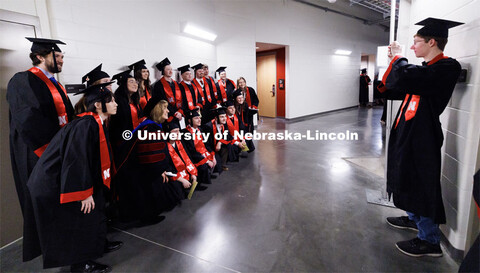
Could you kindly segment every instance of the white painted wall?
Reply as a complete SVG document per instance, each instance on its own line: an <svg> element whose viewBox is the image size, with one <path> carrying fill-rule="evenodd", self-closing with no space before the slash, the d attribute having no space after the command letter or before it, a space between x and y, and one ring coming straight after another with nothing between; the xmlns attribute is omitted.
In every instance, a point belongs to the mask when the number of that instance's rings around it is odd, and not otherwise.
<svg viewBox="0 0 480 273"><path fill-rule="evenodd" d="M472 184L475 167L478 157L478 152L480 132L480 95L478 91L480 86L480 64L479 51L480 23L478 13L480 6L480 0L458 0L454 1L442 0L411 0L409 23L401 24L399 30L399 41L410 47L413 40L413 36L419 28L415 23L427 17L438 17L467 23L465 25L451 29L449 33L449 40L444 53L448 56L455 58L460 62L463 68L467 68L469 73L466 83L458 83L447 108L441 117L445 138L444 145L442 149L442 186L445 208L447 216L447 224L440 227L442 231L448 239L452 246L460 250L468 249L469 243L467 234L471 233L470 229L475 217L472 204ZM420 64L422 60L416 58L412 50L407 50L407 57L411 63Z"/></svg>
<svg viewBox="0 0 480 273"><path fill-rule="evenodd" d="M134 1L92 0L77 1L71 0L1 0L0 8L39 16L41 20L49 22L44 32L67 43L62 49L66 52L64 69L60 76L62 83L78 83L84 74L101 62L105 71L112 75L119 72L126 65L143 58L150 67L168 55L174 67L201 62L209 63L211 72L221 65L227 66L227 76L234 80L243 75L249 85L256 87L255 41L288 45L287 62L290 66L286 78L286 118L292 118L357 105L358 71L361 53L375 54L376 46L387 43L387 33L377 26L367 26L356 20L330 13L288 0L230 1L211 0L197 1L161 1L139 0ZM180 34L180 23L185 21L193 22L218 34L217 40L213 43L199 41ZM351 57L334 56L333 51L338 48L353 50Z"/></svg>

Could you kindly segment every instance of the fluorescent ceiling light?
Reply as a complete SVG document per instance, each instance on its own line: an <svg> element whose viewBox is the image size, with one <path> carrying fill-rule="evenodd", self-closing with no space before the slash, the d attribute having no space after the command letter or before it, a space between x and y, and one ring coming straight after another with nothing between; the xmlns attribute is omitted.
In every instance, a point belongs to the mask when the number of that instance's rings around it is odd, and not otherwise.
<svg viewBox="0 0 480 273"><path fill-rule="evenodd" d="M335 51L335 54L340 55L349 55L353 52L352 51L346 50L341 50L339 49Z"/></svg>
<svg viewBox="0 0 480 273"><path fill-rule="evenodd" d="M202 29L192 25L193 24L187 23L186 23L184 28L183 31L183 32L199 38L204 39L209 41L213 41L216 39L217 35L208 31Z"/></svg>

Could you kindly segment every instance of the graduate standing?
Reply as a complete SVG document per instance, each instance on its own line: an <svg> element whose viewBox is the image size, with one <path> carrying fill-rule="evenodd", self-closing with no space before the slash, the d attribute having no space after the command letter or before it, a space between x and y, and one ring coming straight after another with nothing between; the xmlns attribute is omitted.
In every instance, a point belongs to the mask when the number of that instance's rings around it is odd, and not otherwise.
<svg viewBox="0 0 480 273"><path fill-rule="evenodd" d="M64 56L57 44L65 44L57 40L34 38L27 38L32 44L30 56L33 66L27 71L16 73L9 82L6 95L9 106L10 136L10 151L12 170L24 220L23 241L23 260L28 261L40 255L40 248L30 196L26 185L32 171L53 137L60 129L73 119L74 109L63 86L54 79L53 74L62 72Z"/></svg>
<svg viewBox="0 0 480 273"><path fill-rule="evenodd" d="M216 71L219 75L220 78L217 83L218 97L224 103L231 99L231 96L233 92L236 88L235 84L232 80L227 78L226 71L224 70L228 67L219 67Z"/></svg>
<svg viewBox="0 0 480 273"><path fill-rule="evenodd" d="M209 74L209 68L207 64L203 64L203 72L205 81L209 86L210 89L213 94L213 95L212 99L214 97L216 101L216 103L220 104L227 101L222 101L222 98L218 96L218 92L217 85L214 79ZM216 106L214 105L211 107L213 108ZM213 114L212 119L214 116Z"/></svg>
<svg viewBox="0 0 480 273"><path fill-rule="evenodd" d="M201 62L192 67L194 70L195 77L192 82L198 89L202 91L202 105L203 107L201 112L202 118L202 122L203 124L209 121L214 117L211 110L215 105L216 107L217 102L214 91L207 79L204 75L204 66Z"/></svg>
<svg viewBox="0 0 480 273"><path fill-rule="evenodd" d="M145 107L148 101L151 97L152 96L151 85L150 78L149 80L150 73L148 69L145 65L146 63L144 59L141 60L133 64L128 66L129 69L133 70L134 74L134 78L137 80L138 84L138 91L140 99L140 105L142 109Z"/></svg>
<svg viewBox="0 0 480 273"><path fill-rule="evenodd" d="M237 89L233 94L234 104L235 108L235 112L237 116L239 121L244 125L245 132L253 133L254 129L254 124L253 126L254 119L254 115L258 113L257 108L249 108L248 104L245 101L244 96L240 89ZM255 151L255 146L252 140L245 140L247 145L249 153Z"/></svg>
<svg viewBox="0 0 480 273"><path fill-rule="evenodd" d="M170 62L168 58L166 58L159 62L156 66L158 70L163 74L162 78L155 83L153 88L153 92L152 96L159 96L161 100L165 100L170 104L168 105L169 115L168 122L174 121L178 123L179 121L183 119L185 115L182 109L184 102L182 101L186 98L182 98L182 93L178 83L172 78L173 74L173 69Z"/></svg>
<svg viewBox="0 0 480 273"><path fill-rule="evenodd" d="M105 135L105 122L108 117L115 114L118 109L112 94L105 86L112 83L105 83L98 85L93 85L79 93L85 93L85 102L88 111L80 115L81 117L71 122L57 133L35 167L27 185L30 191L41 244L44 268L71 265L71 272L108 272L111 267L91 261L102 256L105 250L106 234L105 200L103 193L103 187L110 187L112 165L108 139Z"/></svg>
<svg viewBox="0 0 480 273"><path fill-rule="evenodd" d="M103 83L110 82L111 81L110 77L107 72L102 71L102 63L82 77L82 83L89 87L89 86ZM85 97L82 97L75 105L75 113L78 114L82 113L86 111L86 106L84 101ZM112 91L111 85L108 85L106 88Z"/></svg>
<svg viewBox="0 0 480 273"><path fill-rule="evenodd" d="M179 84L182 96L184 98L182 108L185 115L192 111L197 111L203 108L202 101L203 91L201 94L201 89L199 90L196 85L192 85L192 74L190 70L190 65L186 65L178 68L177 69L180 73L182 80Z"/></svg>
<svg viewBox="0 0 480 273"><path fill-rule="evenodd" d="M361 73L359 81L359 105L361 106L365 106L368 104L369 100L369 92L368 87L371 83L371 80L367 74L367 69L365 68L361 70Z"/></svg>
<svg viewBox="0 0 480 273"><path fill-rule="evenodd" d="M401 48L397 42L393 42L389 47L389 56L392 60L389 67L382 80L382 86L386 92L403 93L404 97L403 103L398 112L391 131L388 150L387 177L387 190L389 197L393 195L393 199L395 206L406 211L409 216L395 217L387 217L387 223L397 228L418 230L417 238L407 241L397 242L396 247L404 254L415 257L424 256L441 257L442 253L440 246L440 235L439 224L447 223L443 204L440 179L441 171L441 147L443 143L443 133L439 118L449 101L461 70L460 64L454 59L444 56L443 51L447 41L449 28L462 24L450 21L432 18L431 17L416 24L424 26L414 36L414 44L410 47L415 53L416 57L423 58L424 62L420 66L409 64L406 58L400 56Z"/></svg>

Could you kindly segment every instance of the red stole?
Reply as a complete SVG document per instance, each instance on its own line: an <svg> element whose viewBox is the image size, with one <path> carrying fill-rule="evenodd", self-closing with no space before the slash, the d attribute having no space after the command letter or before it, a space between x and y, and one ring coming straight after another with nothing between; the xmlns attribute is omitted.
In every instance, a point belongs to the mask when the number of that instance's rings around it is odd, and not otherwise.
<svg viewBox="0 0 480 273"><path fill-rule="evenodd" d="M131 116L133 127L134 130L140 123L138 116L138 110L136 106L132 103L129 103L131 115Z"/></svg>
<svg viewBox="0 0 480 273"><path fill-rule="evenodd" d="M206 102L205 97L204 91L202 86L201 85L197 80L196 77L192 82L193 86L197 88L202 98L202 105L205 105ZM207 95L209 98L209 102L211 101L211 97L207 94ZM205 83L204 81L204 85L205 87ZM207 87L208 89L208 84ZM197 99L198 101L198 98Z"/></svg>
<svg viewBox="0 0 480 273"><path fill-rule="evenodd" d="M174 147L169 142L168 145L169 153L176 169L177 170L177 174L175 178L174 177L175 180L181 177L185 179L189 180L190 176L189 174L196 175L197 175L197 170L193 164L185 151L183 146L180 141L175 141L175 143L177 147L180 154L180 155L176 152Z"/></svg>
<svg viewBox="0 0 480 273"><path fill-rule="evenodd" d="M174 94L169 84L163 76L160 81L161 82L163 87L166 94L168 103L174 106L178 109L182 109L182 101L181 92L179 87L177 83L172 79L173 82L175 87L175 92Z"/></svg>
<svg viewBox="0 0 480 273"><path fill-rule="evenodd" d="M77 116L82 117L88 115L90 115L94 117L99 127L99 138L100 150L101 168L102 178L104 185L110 188L111 174L110 168L111 166L110 153L109 155L108 144L105 135L102 123L102 121L99 115L95 113L91 112L86 112L79 115Z"/></svg>
<svg viewBox="0 0 480 273"><path fill-rule="evenodd" d="M223 84L223 81L221 79L218 81L220 90L221 91L222 101L225 102L227 101L226 87L226 82L224 86Z"/></svg>
<svg viewBox="0 0 480 273"><path fill-rule="evenodd" d="M209 77L204 78L204 82L206 82L206 80L209 80L212 86L214 93L215 99L218 99L217 90L215 82L212 77L208 76Z"/></svg>
<svg viewBox="0 0 480 273"><path fill-rule="evenodd" d="M247 103L248 107L255 109L257 109L257 106L253 105L252 106L250 92L248 86L246 88L246 92L245 99Z"/></svg>
<svg viewBox="0 0 480 273"><path fill-rule="evenodd" d="M187 84L183 81L182 80L181 84L184 88L185 89L185 93L189 110L194 110L196 105L195 104L192 97L191 92ZM192 85L194 89L197 100L198 102L198 90Z"/></svg>
<svg viewBox="0 0 480 273"><path fill-rule="evenodd" d="M53 83L38 67L33 67L27 70L31 72L39 78L46 84L50 91L53 98L54 103L58 117L60 127L64 127L68 122L68 118L65 105L61 95L56 87ZM66 91L62 85L58 82L58 86L62 89L68 101L68 96Z"/></svg>
<svg viewBox="0 0 480 273"><path fill-rule="evenodd" d="M405 121L411 120L416 114L416 112L418 109L419 104L420 100L421 97L419 95L407 94L406 95L403 102L403 103L401 107L401 113L403 113L397 117L396 123L394 128L396 128L400 120L402 115L406 116L405 117ZM427 65L431 65L437 62L442 59L447 59L448 57L443 55L443 53L441 53L438 55L429 62L428 61ZM403 112L404 108L406 104L410 97L411 96L412 97L408 105L407 109L404 114ZM385 76L384 77L386 80Z"/></svg>
<svg viewBox="0 0 480 273"><path fill-rule="evenodd" d="M144 109L148 101L151 97L146 87L145 89L145 95L140 98L140 103L141 109Z"/></svg>
<svg viewBox="0 0 480 273"><path fill-rule="evenodd" d="M217 123L216 119L213 119L212 122L212 127L214 136L214 144L216 147L217 141L217 137L215 137L217 133L222 133L223 136L224 129L224 125L221 124L221 132L217 132ZM230 142L222 138L224 137L222 136L219 141L224 144L229 144Z"/></svg>
<svg viewBox="0 0 480 273"><path fill-rule="evenodd" d="M194 165L197 166L197 167L204 164L209 160L213 161L213 154L212 154L206 149L201 133L195 135L194 144L196 150L204 156L204 159ZM189 124L186 128L192 135L193 137L194 131L193 129Z"/></svg>
<svg viewBox="0 0 480 273"><path fill-rule="evenodd" d="M227 121L226 121L230 135L236 139L235 135L235 131L239 132L239 123L238 119L236 115L233 115L234 121L234 125L232 122L230 118L230 117L227 116Z"/></svg>

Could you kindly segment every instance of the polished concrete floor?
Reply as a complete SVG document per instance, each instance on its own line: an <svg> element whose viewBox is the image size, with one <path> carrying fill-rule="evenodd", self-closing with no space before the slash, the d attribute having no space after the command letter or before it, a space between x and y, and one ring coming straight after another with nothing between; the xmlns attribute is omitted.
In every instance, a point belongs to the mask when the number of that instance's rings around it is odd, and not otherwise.
<svg viewBox="0 0 480 273"><path fill-rule="evenodd" d="M305 134L307 130L339 133L347 131L358 133L359 141L322 140L317 141L309 140L257 141L257 150L246 159L231 165L230 171L223 174L204 192L196 192L192 200L185 200L181 206L165 214L166 220L153 226L123 230L117 229L108 237L126 243L120 250L106 255L98 261L111 265L114 272L456 272L459 266L446 254L441 258L412 258L400 253L395 246L396 241L412 239L416 234L391 228L385 222L386 216L400 216L404 213L397 209L367 203L365 189L384 189L384 178L343 158L373 158L383 156L384 148L382 137L385 133L379 123L382 108L355 108L324 114L298 121L262 118L258 127L258 132L282 132L286 130ZM21 241L1 250L1 272L26 272L41 271L41 259L25 263L21 263ZM68 267L46 270L52 272L66 271Z"/></svg>

